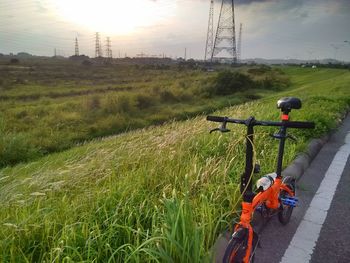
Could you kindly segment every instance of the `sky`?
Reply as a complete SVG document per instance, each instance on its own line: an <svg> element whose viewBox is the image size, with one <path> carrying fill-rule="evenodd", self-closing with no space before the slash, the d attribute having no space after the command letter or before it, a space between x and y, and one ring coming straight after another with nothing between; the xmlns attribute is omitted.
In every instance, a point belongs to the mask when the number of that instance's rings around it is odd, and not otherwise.
<svg viewBox="0 0 350 263"><path fill-rule="evenodd" d="M55 48L58 55L69 56L74 54L74 40L78 39L80 54L95 57L95 32L99 32L103 48L105 49L106 37L110 37L112 45L113 57L135 56L139 54L166 56L174 58L183 57L186 49L186 58L203 59L207 32L210 0L101 0L97 1L85 0L0 0L0 53L4 54L26 52L36 55L53 56ZM236 35L238 36L239 23L243 23L242 38L242 58L291 59L316 59L333 58L343 61L350 61L350 0L235 0L235 13ZM215 28L218 20L221 0L216 0L214 8Z"/></svg>

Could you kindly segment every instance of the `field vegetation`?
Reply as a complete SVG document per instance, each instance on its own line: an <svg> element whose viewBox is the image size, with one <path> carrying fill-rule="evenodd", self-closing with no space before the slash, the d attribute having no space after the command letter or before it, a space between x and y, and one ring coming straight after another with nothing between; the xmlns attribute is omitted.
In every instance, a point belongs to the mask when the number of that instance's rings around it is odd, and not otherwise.
<svg viewBox="0 0 350 263"><path fill-rule="evenodd" d="M216 125L205 121L205 116L200 116L180 122L172 121L163 125L144 129L96 140L60 153L51 154L34 162L20 164L0 170L0 261L5 262L194 262L210 262L210 249L219 233L235 219L239 210L238 203L240 199L238 182L244 163L244 128L238 126L230 127L233 132L225 134L209 134L208 130ZM309 139L321 136L337 126L350 104L350 72L346 70L316 69L304 69L291 67L282 69L290 77L291 87L285 91L280 91L255 101L222 109L213 114L244 118L254 115L257 119L276 120L280 117L275 104L278 98L285 96L297 96L303 100L303 108L292 112L292 120L307 120L316 122L316 130L289 130L300 139L297 143L288 141L285 156L285 165L295 158L296 154L304 149ZM273 130L257 127L256 158L262 168L262 173L270 172L275 166L277 143L267 136Z"/></svg>
<svg viewBox="0 0 350 263"><path fill-rule="evenodd" d="M0 72L0 167L36 159L49 153L65 150L77 144L95 138L159 124L174 119L185 119L200 113L207 113L217 109L259 98L276 90L288 87L289 83L288 77L280 71L267 67L261 67L223 70L218 72L208 72L184 65L123 65L85 64L64 60L49 59L36 61L31 60L13 63L1 63Z"/></svg>

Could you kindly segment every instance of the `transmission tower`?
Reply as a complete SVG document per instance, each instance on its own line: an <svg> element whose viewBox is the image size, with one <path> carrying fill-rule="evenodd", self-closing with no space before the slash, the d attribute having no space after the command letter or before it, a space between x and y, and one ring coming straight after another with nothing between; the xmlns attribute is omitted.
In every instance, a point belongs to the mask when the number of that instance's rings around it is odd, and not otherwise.
<svg viewBox="0 0 350 263"><path fill-rule="evenodd" d="M240 64L241 60L241 53L242 37L242 23L240 23L239 35L237 49L237 60Z"/></svg>
<svg viewBox="0 0 350 263"><path fill-rule="evenodd" d="M79 56L79 51L78 40L79 39L75 38L75 56Z"/></svg>
<svg viewBox="0 0 350 263"><path fill-rule="evenodd" d="M236 46L235 31L234 8L234 0L222 0L221 8L219 18L214 45L212 56L211 60L217 60L223 62L236 63L237 59Z"/></svg>
<svg viewBox="0 0 350 263"><path fill-rule="evenodd" d="M112 59L112 53L111 46L111 42L109 37L107 37L106 40L106 56L108 59Z"/></svg>
<svg viewBox="0 0 350 263"><path fill-rule="evenodd" d="M214 26L214 19L213 21L214 15L214 0L210 0L209 18L208 25L207 38L206 42L205 57L205 61L210 60L212 59L213 45Z"/></svg>
<svg viewBox="0 0 350 263"><path fill-rule="evenodd" d="M100 39L99 34L100 33L96 32L95 37L95 57L98 58L96 57L101 57L100 43Z"/></svg>
<svg viewBox="0 0 350 263"><path fill-rule="evenodd" d="M102 42L100 39L99 46L99 57L103 57L103 47L102 49L103 45L102 47Z"/></svg>

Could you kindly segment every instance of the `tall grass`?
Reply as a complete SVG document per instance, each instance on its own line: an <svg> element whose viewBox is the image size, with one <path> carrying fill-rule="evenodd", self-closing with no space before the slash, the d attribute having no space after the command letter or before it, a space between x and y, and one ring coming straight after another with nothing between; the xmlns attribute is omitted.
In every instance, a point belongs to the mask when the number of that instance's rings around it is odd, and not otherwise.
<svg viewBox="0 0 350 263"><path fill-rule="evenodd" d="M162 125L94 141L61 153L52 154L37 161L0 170L0 262L73 262L78 261L93 262L203 262L210 261L210 249L220 231L230 225L239 211L239 177L244 166L244 127L232 126L232 132L227 134L208 134L208 130L216 124L206 122L204 115L182 122L172 122ZM267 98L222 110L215 114L243 118L253 115L258 119L277 120L280 115L274 104L278 98L288 95L298 96L303 99L303 109L291 112L294 120L315 120L317 127L316 131L289 130L300 138L298 143L287 142L284 165L288 164L312 137L320 135L336 126L344 111L350 106L350 75L348 71L334 70L306 71L294 68L286 68L287 72L295 86L293 90L277 93ZM256 128L256 157L262 167L262 173L274 170L278 144L267 136L272 130Z"/></svg>
<svg viewBox="0 0 350 263"><path fill-rule="evenodd" d="M86 67L68 63L63 65L49 64L44 67L40 66L22 67L0 67L0 77L4 76L4 81L0 85L0 117L4 124L0 146L0 167L36 159L49 153L56 152L68 149L78 143L98 137L115 134L152 125L157 125L173 119L185 119L201 113L205 113L231 105L241 103L258 98L262 95L268 93L271 87L265 86L259 90L259 94L251 95L261 86L258 81L249 80L253 85L242 90L232 89L231 84L239 85L243 76L245 80L252 78L248 75L227 71L226 75L229 79L230 83L220 83L221 89L227 89L225 94L210 92L219 80L216 73L210 73L194 69L186 71L181 71L173 67L164 70L146 69L137 67L115 65ZM269 68L262 76L275 75L276 71ZM22 80L13 82L13 78ZM282 79L282 74L277 75Z"/></svg>

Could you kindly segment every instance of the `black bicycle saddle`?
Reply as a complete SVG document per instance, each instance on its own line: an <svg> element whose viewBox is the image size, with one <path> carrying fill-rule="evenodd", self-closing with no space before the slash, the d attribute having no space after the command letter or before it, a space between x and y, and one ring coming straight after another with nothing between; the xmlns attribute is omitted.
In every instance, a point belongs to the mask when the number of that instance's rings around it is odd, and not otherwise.
<svg viewBox="0 0 350 263"><path fill-rule="evenodd" d="M277 108L284 112L289 112L293 109L300 109L302 105L301 100L297 98L293 97L286 97L279 99L277 103Z"/></svg>

